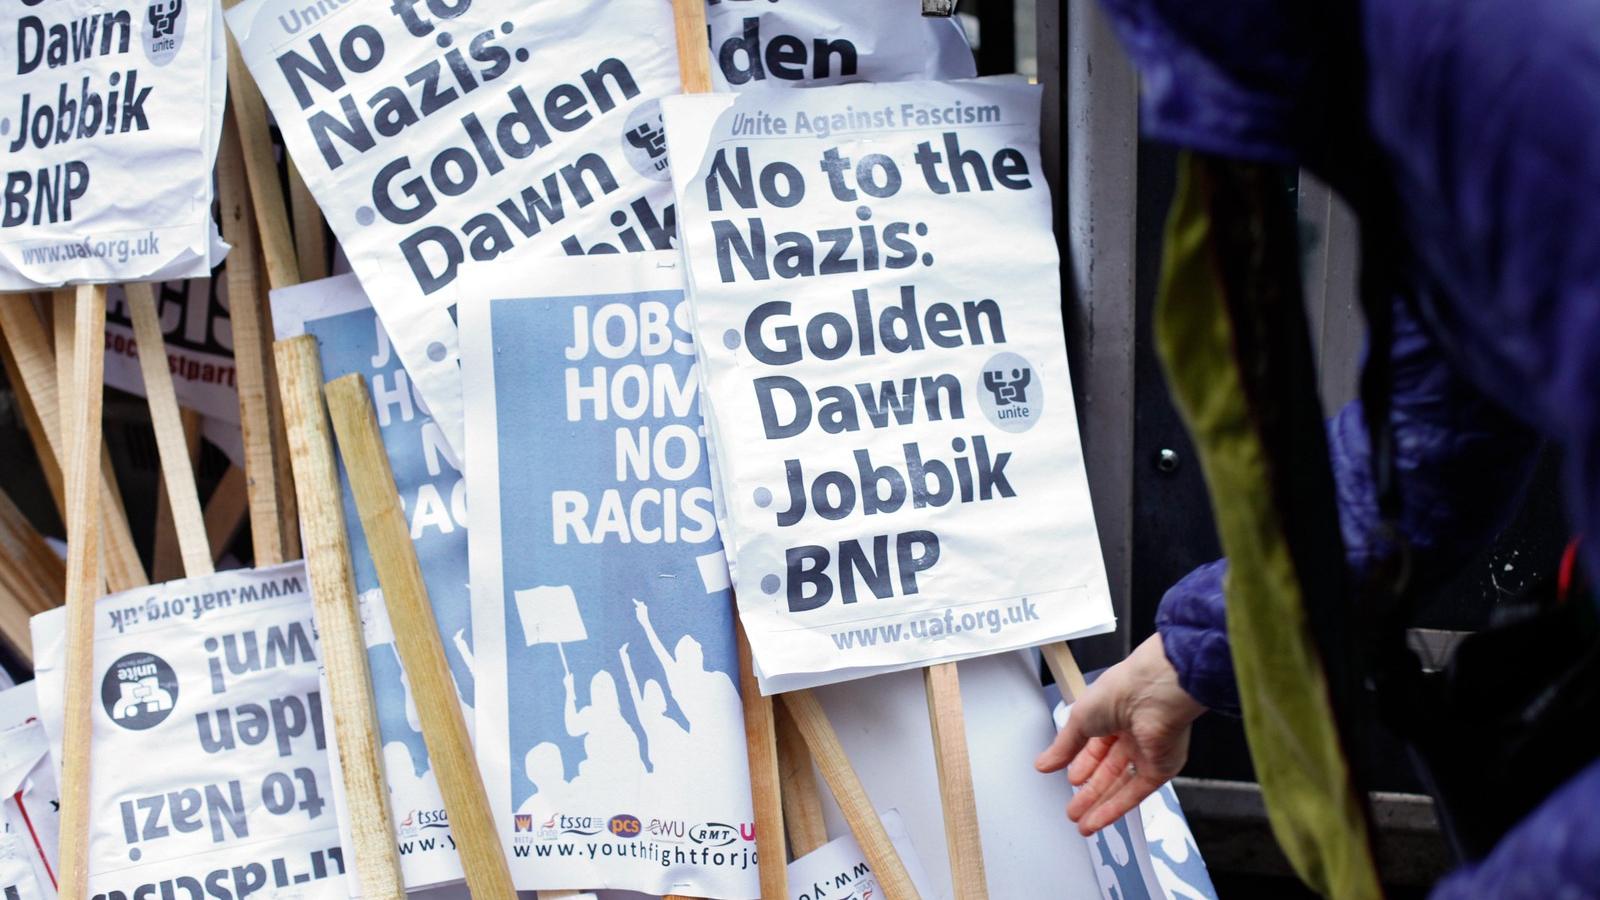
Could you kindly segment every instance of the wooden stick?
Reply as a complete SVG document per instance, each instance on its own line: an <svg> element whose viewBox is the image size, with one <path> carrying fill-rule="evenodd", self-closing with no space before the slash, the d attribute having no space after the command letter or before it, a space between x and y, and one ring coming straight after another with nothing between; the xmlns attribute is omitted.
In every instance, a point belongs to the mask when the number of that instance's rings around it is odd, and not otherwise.
<svg viewBox="0 0 1600 900"><path fill-rule="evenodd" d="M1083 696L1086 686L1085 680L1068 644L1064 641L1041 646L1041 651L1047 666L1060 689L1064 700L1070 703Z"/></svg>
<svg viewBox="0 0 1600 900"><path fill-rule="evenodd" d="M330 381L325 390L333 425L390 618L401 663L409 679L423 735L442 796L470 892L475 898L515 899L516 892L494 822L407 523L365 380L359 373Z"/></svg>
<svg viewBox="0 0 1600 900"><path fill-rule="evenodd" d="M67 458L63 418L58 399L58 368L49 337L36 313L14 298L11 302L0 302L0 327L17 368L20 380L18 389L26 392L44 430L49 451L66 474L61 463ZM109 588L115 592L148 584L107 458L102 453L100 486L102 496L99 504L105 545L105 570ZM70 319L57 329L70 336L72 329Z"/></svg>
<svg viewBox="0 0 1600 900"><path fill-rule="evenodd" d="M673 8L680 75L684 93L704 93L711 91L711 79L708 32L705 3L700 0L673 0Z"/></svg>
<svg viewBox="0 0 1600 900"><path fill-rule="evenodd" d="M177 400L154 294L149 283L131 283L124 286L139 351L138 355L160 460L162 474L187 578L199 577L214 573L190 450Z"/></svg>
<svg viewBox="0 0 1600 900"><path fill-rule="evenodd" d="M168 494L165 476L158 474L153 548L150 569L153 582L160 584L182 577L184 566L177 528ZM197 411L180 407L179 416L183 429L188 460L191 467L198 466L201 447L201 417ZM202 514L201 529L205 526Z"/></svg>
<svg viewBox="0 0 1600 900"><path fill-rule="evenodd" d="M292 158L287 160L291 213L299 276L301 283L319 280L328 277L327 247L323 219L320 209Z"/></svg>
<svg viewBox="0 0 1600 900"><path fill-rule="evenodd" d="M762 897L788 897L784 826L774 711L772 698L761 695L754 670L749 643L735 609L735 628L738 658L741 702L745 725L747 754L755 822L759 878Z"/></svg>
<svg viewBox="0 0 1600 900"><path fill-rule="evenodd" d="M0 578L0 639L6 643L23 663L29 667L33 667L33 654L29 621L31 616L22 598L13 594L10 588Z"/></svg>
<svg viewBox="0 0 1600 900"><path fill-rule="evenodd" d="M209 548L213 559L220 559L245 519L248 507L246 481L244 471L236 466L229 466L205 505L204 516Z"/></svg>
<svg viewBox="0 0 1600 900"><path fill-rule="evenodd" d="M60 792L59 896L71 898L87 897L89 851L92 712L97 692L93 677L94 605L101 587L98 502L103 494L95 480L102 454L101 425L106 295L104 286L83 286L78 289L73 365L78 399L63 410L63 428L76 436L69 444L71 449L63 468L66 476L68 546L66 596L67 618L64 715Z"/></svg>
<svg viewBox="0 0 1600 900"><path fill-rule="evenodd" d="M305 335L275 344L275 350L300 506L300 521L334 724L335 742L343 774L352 830L351 854L365 898L399 898L405 895L382 764L382 745L377 722L362 625L356 599L343 502L322 394L321 368L315 337Z"/></svg>
<svg viewBox="0 0 1600 900"><path fill-rule="evenodd" d="M924 668L925 686L934 748L954 897L986 899L988 894L967 742L957 666L952 661Z"/></svg>
<svg viewBox="0 0 1600 900"><path fill-rule="evenodd" d="M774 707L779 766L782 789L782 810L792 856L797 859L814 851L827 843L828 837L821 799L816 782L812 759L796 724L785 706L779 704Z"/></svg>
<svg viewBox="0 0 1600 900"><path fill-rule="evenodd" d="M266 102L243 60L230 29L227 34L228 56L228 103L243 150L242 162L253 203L256 226L262 245L270 287L274 289L295 285L301 281L297 268L295 248L268 123ZM234 7L241 0L224 0L224 9Z"/></svg>
<svg viewBox="0 0 1600 900"><path fill-rule="evenodd" d="M870 799L864 789L820 704L808 689L779 695L794 721L830 789L845 820L862 849L867 861L889 900L919 896Z"/></svg>
<svg viewBox="0 0 1600 900"><path fill-rule="evenodd" d="M63 478L56 455L51 448L39 409L24 386L20 369L8 341L0 340L0 362L17 398L25 429L28 434L60 519L64 524L66 511ZM7 302L0 298L0 303Z"/></svg>
<svg viewBox="0 0 1600 900"><path fill-rule="evenodd" d="M225 267L229 292L249 504L255 565L266 566L284 562L287 558L279 500L278 469L275 453L267 364L268 336L262 331L260 310L264 293L256 276L257 235L248 194L239 133L225 126L218 163L218 175L222 233L233 247ZM230 97L239 89L231 85Z"/></svg>

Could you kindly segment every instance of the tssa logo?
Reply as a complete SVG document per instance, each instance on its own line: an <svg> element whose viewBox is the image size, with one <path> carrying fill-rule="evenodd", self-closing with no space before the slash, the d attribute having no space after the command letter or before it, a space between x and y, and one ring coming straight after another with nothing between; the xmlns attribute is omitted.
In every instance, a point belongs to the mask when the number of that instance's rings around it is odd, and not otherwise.
<svg viewBox="0 0 1600 900"><path fill-rule="evenodd" d="M421 828L449 828L449 823L447 812L443 809L424 810L419 808L416 812L416 824Z"/></svg>
<svg viewBox="0 0 1600 900"><path fill-rule="evenodd" d="M587 836L599 833L602 826L602 821L599 817L587 816L573 816L562 814L552 815L558 834L578 834Z"/></svg>
<svg viewBox="0 0 1600 900"><path fill-rule="evenodd" d="M609 830L615 837L632 838L639 836L641 829L641 822L637 817L627 814L613 815L609 821Z"/></svg>
<svg viewBox="0 0 1600 900"><path fill-rule="evenodd" d="M726 846L738 838L738 831L733 826L721 823L706 823L693 827L689 833L690 839L698 844L714 847Z"/></svg>

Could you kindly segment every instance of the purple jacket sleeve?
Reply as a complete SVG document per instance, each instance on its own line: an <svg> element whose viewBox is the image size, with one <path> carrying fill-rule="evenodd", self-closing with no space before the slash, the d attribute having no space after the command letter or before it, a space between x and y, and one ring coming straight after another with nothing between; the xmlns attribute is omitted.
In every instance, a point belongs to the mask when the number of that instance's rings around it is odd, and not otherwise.
<svg viewBox="0 0 1600 900"><path fill-rule="evenodd" d="M1535 435L1459 376L1405 302L1394 304L1393 385L1390 420L1396 447L1396 473L1402 504L1400 528L1411 544L1414 581L1421 588L1450 574L1498 531L1525 485L1539 445ZM1226 631L1222 584L1227 564L1222 559L1198 568L1169 589L1159 607L1156 624L1183 687L1200 702L1216 710L1237 713L1238 701ZM1372 563L1380 519L1369 457L1369 441L1359 401L1347 405L1326 426L1346 554L1352 574L1358 577Z"/></svg>

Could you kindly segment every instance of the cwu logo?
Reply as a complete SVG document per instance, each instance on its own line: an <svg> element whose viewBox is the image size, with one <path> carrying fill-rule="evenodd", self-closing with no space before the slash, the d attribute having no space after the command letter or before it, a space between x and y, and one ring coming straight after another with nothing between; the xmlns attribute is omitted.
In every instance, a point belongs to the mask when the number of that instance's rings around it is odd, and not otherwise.
<svg viewBox="0 0 1600 900"><path fill-rule="evenodd" d="M1007 432L1018 433L1030 430L1043 413L1043 386L1036 378L1036 369L1027 359L1013 352L1002 352L991 358L981 369L981 388L978 392L979 404L986 416L994 425Z"/></svg>

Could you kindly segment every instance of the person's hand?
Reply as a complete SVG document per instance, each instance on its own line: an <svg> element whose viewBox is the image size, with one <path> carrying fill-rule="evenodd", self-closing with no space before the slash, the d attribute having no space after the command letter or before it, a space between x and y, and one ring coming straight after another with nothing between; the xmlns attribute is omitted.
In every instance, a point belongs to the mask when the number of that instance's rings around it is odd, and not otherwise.
<svg viewBox="0 0 1600 900"><path fill-rule="evenodd" d="M1072 706L1066 725L1034 764L1039 771L1049 773L1067 767L1068 779L1077 790L1067 809L1068 817L1077 823L1081 834L1088 836L1122 817L1181 770L1186 761L1192 722L1207 709L1183 690L1164 650L1159 633L1143 642L1127 659L1105 671Z"/></svg>

